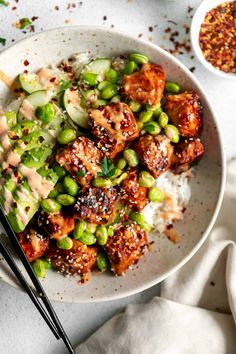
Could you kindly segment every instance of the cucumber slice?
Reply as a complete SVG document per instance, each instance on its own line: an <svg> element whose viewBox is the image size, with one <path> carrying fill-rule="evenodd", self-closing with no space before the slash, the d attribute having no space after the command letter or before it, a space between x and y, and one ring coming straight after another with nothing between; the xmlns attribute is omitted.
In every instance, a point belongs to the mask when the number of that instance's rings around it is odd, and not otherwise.
<svg viewBox="0 0 236 354"><path fill-rule="evenodd" d="M33 93L26 97L26 99L34 109L35 111L37 107L46 105L50 101L52 97L52 93L45 90L34 91ZM25 106L25 101L24 99L18 111L17 118L18 120L22 120L24 116ZM35 117L31 117L32 120Z"/></svg>
<svg viewBox="0 0 236 354"><path fill-rule="evenodd" d="M32 93L36 91L43 90L44 87L43 86L40 82L38 77L36 74L24 73L22 74L20 74L18 78L21 85L24 91L31 94Z"/></svg>
<svg viewBox="0 0 236 354"><path fill-rule="evenodd" d="M88 128L88 115L87 111L83 108L81 106L81 99L78 91L77 90L73 90L67 89L64 93L62 99L63 105L65 108L67 113L74 123L84 128Z"/></svg>
<svg viewBox="0 0 236 354"><path fill-rule="evenodd" d="M97 74L98 76L98 81L103 81L105 77L106 72L111 68L111 60L106 58L99 58L101 59L96 59L87 64L82 70L81 72L81 76L82 78L84 74L89 72L90 73Z"/></svg>

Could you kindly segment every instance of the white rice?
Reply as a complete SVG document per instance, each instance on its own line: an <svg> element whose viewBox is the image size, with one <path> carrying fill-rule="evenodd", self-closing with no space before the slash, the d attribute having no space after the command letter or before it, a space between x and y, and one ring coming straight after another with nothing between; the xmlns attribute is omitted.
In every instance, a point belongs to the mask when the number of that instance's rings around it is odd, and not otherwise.
<svg viewBox="0 0 236 354"><path fill-rule="evenodd" d="M142 212L144 216L146 221L153 227L153 231L157 231L163 233L167 225L173 224L174 221L179 220L183 218L183 211L186 207L190 199L191 195L191 191L189 183L190 171L180 174L175 175L170 171L165 171L155 182L155 186L157 187L165 193L165 197L162 203L157 203L151 202L146 206Z"/></svg>

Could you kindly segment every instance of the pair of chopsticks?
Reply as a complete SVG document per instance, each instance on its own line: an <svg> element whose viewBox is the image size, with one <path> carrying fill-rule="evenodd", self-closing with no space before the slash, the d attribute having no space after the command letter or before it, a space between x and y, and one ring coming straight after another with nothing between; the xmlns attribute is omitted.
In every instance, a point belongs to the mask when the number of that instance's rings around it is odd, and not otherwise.
<svg viewBox="0 0 236 354"><path fill-rule="evenodd" d="M0 251L2 255L15 275L19 282L25 290L29 296L43 318L57 339L62 339L65 344L67 348L69 353L75 354L74 350L67 335L60 322L53 308L51 303L46 294L40 282L36 276L20 244L16 235L8 221L3 210L0 204L0 219L1 223L4 228L7 235L13 245L16 252L29 276L35 288L35 291L31 288L18 267L15 262L11 254L8 249L0 239ZM44 303L45 309L43 306Z"/></svg>

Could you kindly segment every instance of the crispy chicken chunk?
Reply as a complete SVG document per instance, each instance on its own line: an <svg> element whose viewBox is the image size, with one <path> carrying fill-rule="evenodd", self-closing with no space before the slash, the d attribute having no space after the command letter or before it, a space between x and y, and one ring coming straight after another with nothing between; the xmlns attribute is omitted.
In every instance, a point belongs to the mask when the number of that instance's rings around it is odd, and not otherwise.
<svg viewBox="0 0 236 354"><path fill-rule="evenodd" d="M111 269L115 274L119 275L123 275L127 269L137 262L141 258L145 251L148 246L147 234L145 230L141 228L135 223L128 225L119 227L115 232L114 236L110 237L105 247L111 265Z"/></svg>
<svg viewBox="0 0 236 354"><path fill-rule="evenodd" d="M148 171L152 174L154 178L157 178L165 171L170 167L172 152L173 154L173 148L171 144L169 139L164 135L160 135L154 136L147 134L145 134L138 139L134 144L133 148L135 149L139 156L141 161Z"/></svg>
<svg viewBox="0 0 236 354"><path fill-rule="evenodd" d="M61 211L59 212L50 214L45 212L41 212L39 216L38 224L47 235L52 239L59 239L70 233L74 229L75 225L74 218L70 215L64 213L66 212Z"/></svg>
<svg viewBox="0 0 236 354"><path fill-rule="evenodd" d="M89 272L92 267L96 261L97 257L97 247L87 246L77 240L73 239L73 247L69 250L64 250L60 249L55 246L52 246L47 253L47 259L51 262L53 267L59 271L66 274L72 275L76 274L82 276Z"/></svg>
<svg viewBox="0 0 236 354"><path fill-rule="evenodd" d="M142 68L138 71L130 75L125 75L123 79L123 87L124 93L129 99L142 103L140 104L145 104L150 103L148 104L154 105L160 102L163 95L165 83L165 74L163 68L156 64L152 64L148 63L142 65Z"/></svg>
<svg viewBox="0 0 236 354"><path fill-rule="evenodd" d="M32 228L28 228L24 230L24 231L17 234L18 239L26 255L30 262L31 262L44 255L45 254L49 244L49 238L44 236L37 232Z"/></svg>
<svg viewBox="0 0 236 354"><path fill-rule="evenodd" d="M135 168L129 172L128 177L123 183L122 188L121 197L124 202L125 203L132 208L137 210L140 211L145 207L148 201L147 196L147 188L145 187L140 186L138 182L138 172Z"/></svg>
<svg viewBox="0 0 236 354"><path fill-rule="evenodd" d="M81 136L63 148L58 151L56 155L56 161L68 171L70 175L74 177L78 183L84 186L88 185L100 169L100 162L103 157L102 152L95 146L94 142L85 136Z"/></svg>
<svg viewBox="0 0 236 354"><path fill-rule="evenodd" d="M193 137L199 134L202 124L202 108L199 96L195 92L191 91L187 91L181 94L171 95L168 96L166 102L163 107L165 112L167 113L172 123L178 127L181 136L188 137Z"/></svg>
<svg viewBox="0 0 236 354"><path fill-rule="evenodd" d="M172 157L172 162L171 167L175 169L180 165L186 165L188 168L187 164L188 165L194 161L201 158L204 152L204 148L199 138L195 138L195 139L191 138L190 140L184 139L186 140L182 141L175 145L174 149L174 153Z"/></svg>
<svg viewBox="0 0 236 354"><path fill-rule="evenodd" d="M128 105L119 101L118 103L112 103L104 107L104 106L99 109L91 109L90 112L89 126L91 130L91 133L95 139L97 143L98 148L102 150L108 157L113 158L121 151L122 151L126 143L131 141L137 137L139 132L137 124L134 116Z"/></svg>
<svg viewBox="0 0 236 354"><path fill-rule="evenodd" d="M117 189L113 187L105 188L90 187L88 188L84 188L80 191L78 195L76 204L74 206L74 211L75 218L97 224L102 224L106 223L109 219L119 198L118 195Z"/></svg>

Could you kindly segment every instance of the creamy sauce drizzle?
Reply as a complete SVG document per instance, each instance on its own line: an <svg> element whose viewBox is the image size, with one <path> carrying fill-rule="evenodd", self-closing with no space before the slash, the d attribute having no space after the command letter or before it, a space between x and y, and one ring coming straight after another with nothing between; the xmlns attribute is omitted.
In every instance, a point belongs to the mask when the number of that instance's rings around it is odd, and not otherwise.
<svg viewBox="0 0 236 354"><path fill-rule="evenodd" d="M24 99L21 106L19 110L20 112L26 119L31 120L36 119L35 114L35 110L33 106L31 104L27 99Z"/></svg>
<svg viewBox="0 0 236 354"><path fill-rule="evenodd" d="M7 125L6 118L7 117L4 116L0 117L0 135L5 134L9 129Z"/></svg>
<svg viewBox="0 0 236 354"><path fill-rule="evenodd" d="M27 214L24 209L23 209L21 205L17 204L17 208L19 215L20 219L25 226L27 224L29 220Z"/></svg>
<svg viewBox="0 0 236 354"><path fill-rule="evenodd" d="M8 133L6 133L2 135L1 134L0 139L1 143L3 148L5 149L3 150L9 150L11 146L9 136L8 138Z"/></svg>
<svg viewBox="0 0 236 354"><path fill-rule="evenodd" d="M12 193L6 188L4 188L4 200L5 198L4 205L4 209L7 214L10 212L12 206L13 196L12 198Z"/></svg>

